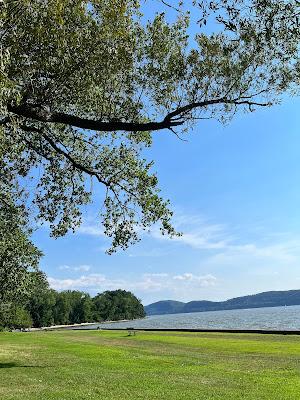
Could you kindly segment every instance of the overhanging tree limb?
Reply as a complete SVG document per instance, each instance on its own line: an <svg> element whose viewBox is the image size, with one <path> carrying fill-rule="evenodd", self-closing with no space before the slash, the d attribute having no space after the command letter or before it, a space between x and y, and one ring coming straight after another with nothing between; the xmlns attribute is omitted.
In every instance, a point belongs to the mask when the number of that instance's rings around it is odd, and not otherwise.
<svg viewBox="0 0 300 400"><path fill-rule="evenodd" d="M240 109L246 110L270 105L298 79L300 29L295 13L299 4L293 0L270 0L266 1L220 0L208 2L159 0L167 7L153 10L157 2L121 1L103 0L89 3L79 2L75 8L73 0L57 0L53 2L21 1L16 12L15 2L5 1L1 17L3 21L0 58L0 145L3 173L13 182L19 182L37 207L37 218L49 222L53 235L60 236L81 223L81 206L93 201L92 192L85 180L88 175L103 183L108 191L100 214L105 233L112 238L113 248L125 248L136 241L140 231L158 222L162 231L171 236L175 233L171 223L172 213L169 208L169 203L159 196L158 180L152 168L153 164L145 159L144 147L151 147L152 133L166 129L178 136L199 120L211 118L226 122ZM224 29L211 33L194 23L202 3L209 8L202 13L206 19L212 14ZM22 176L32 179L34 186L27 187ZM151 12L142 16L145 7L151 7ZM151 16L145 21L145 15Z"/></svg>
<svg viewBox="0 0 300 400"><path fill-rule="evenodd" d="M191 103L184 106L180 107L169 113L165 117L162 121L155 121L142 123L138 122L131 122L113 121L107 122L79 117L65 113L59 112L53 112L43 109L39 106L24 104L17 106L8 105L8 111L19 116L46 123L56 123L68 125L78 128L105 132L114 131L145 132L143 131L156 131L164 129L168 129L185 124L184 114L185 115L195 109L207 107L211 105L228 104L239 106L239 105L258 106L265 107L270 105L270 103L239 99L218 98L204 101ZM7 118L3 123L8 122ZM183 117L181 118L174 119L177 117Z"/></svg>

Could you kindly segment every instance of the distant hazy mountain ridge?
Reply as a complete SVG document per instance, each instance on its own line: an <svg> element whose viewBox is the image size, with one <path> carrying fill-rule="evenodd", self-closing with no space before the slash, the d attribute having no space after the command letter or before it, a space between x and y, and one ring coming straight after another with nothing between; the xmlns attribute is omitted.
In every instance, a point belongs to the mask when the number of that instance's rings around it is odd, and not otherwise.
<svg viewBox="0 0 300 400"><path fill-rule="evenodd" d="M147 315L154 315L169 314L198 312L223 310L242 309L251 308L272 307L281 306L300 305L300 290L291 290L289 291L270 291L257 294L234 298L225 301L217 302L201 300L202 301L193 301L186 303L170 300L159 301L146 306L144 308Z"/></svg>

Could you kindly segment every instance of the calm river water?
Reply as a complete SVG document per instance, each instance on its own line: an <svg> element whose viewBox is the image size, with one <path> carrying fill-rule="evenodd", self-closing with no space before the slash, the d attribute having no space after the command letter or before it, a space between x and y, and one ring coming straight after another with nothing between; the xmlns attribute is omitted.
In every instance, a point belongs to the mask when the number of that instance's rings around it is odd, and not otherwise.
<svg viewBox="0 0 300 400"><path fill-rule="evenodd" d="M149 316L144 319L126 322L104 323L86 326L85 329L94 329L98 327L103 328L125 328L129 327L140 328L167 328L179 329L183 328L204 329L258 329L291 330L300 330L300 306L290 306L286 307L279 307L221 311L178 314L172 314L153 316Z"/></svg>

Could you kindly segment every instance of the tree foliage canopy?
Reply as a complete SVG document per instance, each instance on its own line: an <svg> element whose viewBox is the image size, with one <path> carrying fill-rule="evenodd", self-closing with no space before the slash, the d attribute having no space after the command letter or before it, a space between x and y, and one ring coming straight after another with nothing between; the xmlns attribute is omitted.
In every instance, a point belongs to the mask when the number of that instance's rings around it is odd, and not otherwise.
<svg viewBox="0 0 300 400"><path fill-rule="evenodd" d="M80 291L70 290L59 292L49 288L47 284L40 282L40 284L36 285L29 302L27 303L26 308L32 319L34 327L38 327L54 325L73 324L111 320L130 319L140 318L145 316L144 308L140 301L130 292L123 290L107 291L92 298L89 294Z"/></svg>
<svg viewBox="0 0 300 400"><path fill-rule="evenodd" d="M93 299L95 313L94 318L99 321L103 320L116 321L116 320L141 318L145 316L144 308L139 299L130 292L123 290L119 289L114 291L107 291L96 296Z"/></svg>
<svg viewBox="0 0 300 400"><path fill-rule="evenodd" d="M26 216L22 207L17 207L6 198L4 202L0 202L0 305L12 302L18 303L23 301L30 295L33 284L36 278L35 272L37 271L41 253L28 238L30 232L27 225Z"/></svg>
<svg viewBox="0 0 300 400"><path fill-rule="evenodd" d="M75 290L69 290L58 292L49 288L49 285L44 274L38 273L31 286L31 292L27 299L21 303L17 300L12 300L10 304L3 305L0 301L0 332L3 327L11 329L33 327L39 328L54 325L60 325L77 324L91 322L97 323L103 321L141 318L145 316L144 308L140 301L130 292L123 290L107 291L92 297L87 293Z"/></svg>
<svg viewBox="0 0 300 400"><path fill-rule="evenodd" d="M153 163L144 158L143 148L151 146L153 133L166 128L177 135L185 132L200 119L214 118L227 122L239 109L253 111L255 107L270 105L298 79L299 3L295 0L230 0L175 2L146 1L142 7L139 0L4 0L0 6L0 135L3 169L10 182L23 184L30 179L35 187L30 196L36 208L36 217L49 222L53 236L63 235L70 229L74 229L81 223L81 206L91 203L94 182L104 186L103 206L100 218L106 235L112 238L111 252L119 247L124 248L138 239L138 232L160 222L162 234L174 235L168 202L160 197L157 178L152 169ZM195 15L199 17L195 36L190 34ZM211 19L218 23L211 32L205 25ZM152 17L146 17L149 10L153 11L154 4L158 4L158 12Z"/></svg>

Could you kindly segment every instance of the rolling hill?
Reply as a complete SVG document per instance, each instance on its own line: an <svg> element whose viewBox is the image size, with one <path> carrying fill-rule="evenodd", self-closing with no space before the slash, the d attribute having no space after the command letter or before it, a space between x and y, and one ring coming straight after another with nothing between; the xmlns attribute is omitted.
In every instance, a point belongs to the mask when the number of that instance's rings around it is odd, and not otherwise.
<svg viewBox="0 0 300 400"><path fill-rule="evenodd" d="M217 302L201 300L199 301L193 301L186 303L178 301L168 300L164 300L153 303L146 306L144 308L147 315L160 315L167 314L186 313L210 311L227 310L252 308L271 307L281 306L300 305L300 290L290 290L288 291L272 291L251 295L234 298L224 301Z"/></svg>

